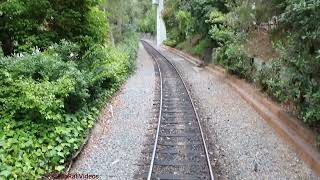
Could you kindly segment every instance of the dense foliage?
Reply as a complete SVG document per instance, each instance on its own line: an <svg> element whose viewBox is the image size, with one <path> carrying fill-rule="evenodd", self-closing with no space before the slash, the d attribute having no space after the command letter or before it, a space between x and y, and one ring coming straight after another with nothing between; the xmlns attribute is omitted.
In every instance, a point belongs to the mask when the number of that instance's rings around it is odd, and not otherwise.
<svg viewBox="0 0 320 180"><path fill-rule="evenodd" d="M140 14L139 12L140 17L137 19L139 20L138 25L138 31L144 33L151 33L153 36L156 32L156 6L152 4L151 5L151 0L138 0L139 8Z"/></svg>
<svg viewBox="0 0 320 180"><path fill-rule="evenodd" d="M9 55L15 52L21 52L30 51L32 48L37 47L43 50L53 43L58 43L62 38L73 42L81 42L82 48L87 49L94 43L102 43L106 40L107 24L103 23L105 19L103 13L97 7L99 1L95 0L69 0L65 1L45 0L34 1L24 0L17 1L4 1L0 3L0 38L4 55Z"/></svg>
<svg viewBox="0 0 320 180"><path fill-rule="evenodd" d="M52 1L48 0L32 1L0 1L0 30L3 54L0 55L0 179L38 179L50 172L64 170L64 166L79 147L99 114L99 109L105 104L105 100L112 95L134 69L138 45L136 36L133 30L134 25L130 23L121 29L122 34L117 43L113 45L108 37L110 33L109 27L113 28L114 24L108 25L107 18L103 11L102 4L95 0L75 1ZM110 20L112 15L108 14Z"/></svg>
<svg viewBox="0 0 320 180"><path fill-rule="evenodd" d="M304 121L309 124L319 123L320 119L320 71L320 36L319 32L320 14L320 2L311 0L274 0L270 1L256 0L227 0L223 1L217 0L193 0L189 1L179 0L166 0L166 8L163 14L169 34L169 38L165 43L168 45L184 49L191 53L198 55L205 51L201 50L210 47L214 49L213 58L214 63L224 66L230 72L248 80L256 83L271 96L281 102L295 104L298 111L298 116ZM257 63L255 55L249 55L246 49L247 42L252 32L266 31L260 28L266 28L269 35L273 39L272 43L277 52L276 58L270 59L264 59L262 63ZM204 43L209 36L211 39L210 45L203 45L209 43ZM271 21L274 25L269 25Z"/></svg>
<svg viewBox="0 0 320 180"><path fill-rule="evenodd" d="M65 46L59 49L49 49L48 51L41 53L23 55L22 57L11 57L0 59L1 69L0 73L1 79L0 101L1 105L0 140L1 177L13 178L26 177L29 179L42 175L46 172L63 170L63 165L73 152L79 148L82 138L86 135L88 128L92 127L104 99L112 94L121 84L132 67L131 63L135 60L136 41L129 40L132 46L119 45L117 49L101 45L88 51L82 58L76 58L76 62L70 57L65 59L60 51L64 52L73 45ZM77 52L70 52L69 56L76 56Z"/></svg>
<svg viewBox="0 0 320 180"><path fill-rule="evenodd" d="M320 1L299 1L295 0L293 1L288 1L284 13L280 15L280 24L281 22L280 30L282 30L287 37L284 46L280 60L285 68L285 72L287 76L284 88L288 97L298 104L300 112L301 110L300 116L305 122L320 121L320 63L319 59L320 49L320 34L319 29L320 21L320 16L319 12L320 8Z"/></svg>
<svg viewBox="0 0 320 180"><path fill-rule="evenodd" d="M102 6L107 13L108 15L108 21L111 27L110 28L110 34L109 38L114 42L117 43L123 40L127 31L135 31L138 21L140 15L141 17L141 13L139 10L139 5L140 4L135 1L123 0L104 0L105 2Z"/></svg>

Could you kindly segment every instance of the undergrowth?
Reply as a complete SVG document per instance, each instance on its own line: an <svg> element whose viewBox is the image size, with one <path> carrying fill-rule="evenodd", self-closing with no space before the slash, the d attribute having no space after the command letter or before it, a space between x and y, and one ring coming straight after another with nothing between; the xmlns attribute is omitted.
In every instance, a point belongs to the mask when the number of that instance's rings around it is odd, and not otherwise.
<svg viewBox="0 0 320 180"><path fill-rule="evenodd" d="M165 43L170 46L174 46L199 56L203 55L206 47L214 47L213 62L226 68L229 72L256 84L278 102L292 104L295 111L297 110L297 117L307 124L316 128L315 130L319 132L320 112L320 78L319 74L320 64L320 48L319 17L320 3L317 1L301 1L297 0L289 1L263 1L257 0L247 1L195 1L197 0L183 1L174 0L167 1L163 16L168 28L168 34L169 40ZM268 43L277 51L270 51L267 59L261 60L257 54L248 55L245 46L251 34L262 31L271 36ZM190 40L195 34L199 34L203 37L211 36L211 40L203 39L194 46L190 47L192 43ZM257 48L253 44L251 48Z"/></svg>
<svg viewBox="0 0 320 180"><path fill-rule="evenodd" d="M0 126L0 179L37 179L48 173L56 171L63 171L65 164L82 143L89 129L93 126L101 108L104 104L105 100L111 96L134 69L138 45L136 36L128 35L123 42L115 47L107 45L98 45L94 46L80 56L80 48L75 44L66 41L53 45L43 52L35 50L31 54L26 53L0 59L0 113L1 117Z"/></svg>

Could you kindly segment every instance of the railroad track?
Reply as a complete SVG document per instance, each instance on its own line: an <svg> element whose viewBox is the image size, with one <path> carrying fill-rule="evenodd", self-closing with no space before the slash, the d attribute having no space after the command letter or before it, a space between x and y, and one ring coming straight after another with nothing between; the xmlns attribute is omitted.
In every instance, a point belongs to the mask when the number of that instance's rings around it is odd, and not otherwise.
<svg viewBox="0 0 320 180"><path fill-rule="evenodd" d="M164 56L146 41L141 41L148 53L153 57L156 66L155 68L158 80L158 87L156 92L157 100L155 104L156 111L154 120L151 123L149 139L145 145L144 158L140 164L142 168L141 172L135 177L139 179L199 179L214 179L207 148L199 118L190 94L181 76L175 66Z"/></svg>

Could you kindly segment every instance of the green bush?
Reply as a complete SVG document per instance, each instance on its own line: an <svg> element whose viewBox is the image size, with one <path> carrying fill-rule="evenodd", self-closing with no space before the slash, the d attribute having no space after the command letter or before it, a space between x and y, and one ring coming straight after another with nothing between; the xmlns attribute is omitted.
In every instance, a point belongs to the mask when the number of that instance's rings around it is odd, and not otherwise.
<svg viewBox="0 0 320 180"><path fill-rule="evenodd" d="M227 21L229 21L226 15L216 9L214 9L209 15L208 20L206 20L206 23L210 24L209 34L216 45L221 46L222 46L230 41L234 41L235 38L237 38L235 32L235 30L230 26L228 25L231 24Z"/></svg>
<svg viewBox="0 0 320 180"><path fill-rule="evenodd" d="M217 11L226 12L227 8L224 1L218 0L191 0L187 1L175 0L171 0L169 1L165 1L165 8L163 12L162 11L162 16L166 24L169 39L174 40L178 44L193 37L193 35L200 35L204 37L208 36L208 32L211 26L210 24L206 23L209 15L213 9L217 9Z"/></svg>
<svg viewBox="0 0 320 180"><path fill-rule="evenodd" d="M156 10L155 6L152 6L150 9L150 6L143 18L140 19L138 23L138 30L139 32L155 34L156 30Z"/></svg>
<svg viewBox="0 0 320 180"><path fill-rule="evenodd" d="M113 1L112 7L108 5L107 9L116 9L116 11L107 18L106 13L101 10L105 5L100 1L92 0L65 0L61 1L41 0L20 0L16 1L4 1L0 3L0 138L0 179L40 179L45 175L51 172L60 172L64 170L64 166L78 149L93 124L106 100L115 92L134 69L138 45L136 34L126 34L135 27L135 9L125 13L118 13L116 7L123 7L123 2ZM111 24L120 28L116 37L116 47L110 45L108 39L109 31L107 19ZM123 26L124 21L129 26ZM130 8L135 6L125 6Z"/></svg>
<svg viewBox="0 0 320 180"><path fill-rule="evenodd" d="M73 115L65 114L60 122L35 122L27 119L23 120L13 119L8 115L2 116L0 123L0 158L1 162L0 167L0 179L38 179L46 173L54 171L60 171L64 169L63 165L74 152L79 148L87 129L93 126L94 120L98 113L97 109L93 108L87 111L83 111Z"/></svg>
<svg viewBox="0 0 320 180"><path fill-rule="evenodd" d="M319 52L320 46L319 39L320 35L317 29L317 24L319 24L319 2L304 2L297 0L284 3L279 1L265 2L260 2L256 4L256 8L249 11L244 11L251 6L247 2L243 2L236 4L231 8L232 12L224 15L213 10L208 21L211 25L210 34L215 42L216 40L220 46L217 51L216 58L217 62L223 65L231 72L247 79L253 77L260 86L271 96L281 102L291 101L295 103L299 111L299 117L307 123L314 123L320 121L319 95L320 79L319 72L320 74ZM263 22L268 20L272 15L280 14L279 19L279 26L277 30L282 36L281 41L282 45L277 47L280 57L268 63L257 71L251 68L249 59L245 55L244 48L238 45L242 40L238 40L239 32L245 31L252 26L253 21ZM272 7L284 12L272 12ZM232 34L232 31L238 32L236 36ZM269 12L263 12L264 10Z"/></svg>
<svg viewBox="0 0 320 180"><path fill-rule="evenodd" d="M293 0L285 3L286 7L285 11L279 16L279 23L280 27L279 28L286 32L286 33L289 37L294 38L297 45L304 44L302 47L309 48L311 54L315 54L320 47L319 38L320 40L320 33L318 28L320 25L320 16L319 12L320 6L320 1L307 1Z"/></svg>
<svg viewBox="0 0 320 180"><path fill-rule="evenodd" d="M62 59L64 61L79 61L81 55L80 50L81 50L79 45L65 40L61 40L59 44L56 44L58 43L51 45L46 51L45 50L46 54L50 54L54 56L54 54L58 54Z"/></svg>
<svg viewBox="0 0 320 180"><path fill-rule="evenodd" d="M294 0L290 1L278 0L265 1L257 0L247 0L203 1L193 0L187 1L171 0L165 2L165 8L162 14L168 31L168 39L164 44L188 51L190 51L192 41L189 41L193 34L198 34L204 37L210 36L212 42L202 41L196 46L191 49L192 53L199 55L203 54L203 49L209 45L217 48L214 55L215 62L223 66L230 72L250 81L254 81L260 85L263 90L280 102L293 102L297 107L299 112L299 116L304 122L316 124L316 128L320 120L320 101L319 96L320 88L320 33L319 29L320 23L320 1L308 1ZM274 34L276 31L277 38L273 38L273 44L282 43L281 47L275 47L278 51L279 58L271 60L265 59L266 64L261 67L254 65L253 59L248 57L244 46L249 35L254 34L261 29L262 23L267 23L271 21L277 20L276 24L272 25Z"/></svg>
<svg viewBox="0 0 320 180"><path fill-rule="evenodd" d="M287 68L287 78L286 89L288 89L288 96L295 102L299 109L301 119L308 123L319 123L320 119L319 111L320 112L319 96L320 88L320 75L319 77L320 69L319 55L320 43L319 44L320 34L318 29L320 17L319 14L320 3L317 1L303 1L293 0L285 4L286 8L279 18L279 26L278 28L282 33L284 44L281 50L281 55L280 59L283 67Z"/></svg>
<svg viewBox="0 0 320 180"><path fill-rule="evenodd" d="M37 179L47 173L64 169L64 164L80 146L89 128L92 127L99 112L100 107L104 104L106 98L115 92L133 69L138 45L136 36L128 35L123 42L116 47L105 45L96 45L89 49L83 56L79 56L79 47L75 44L65 41L50 47L47 51L21 54L13 57L0 58L0 113L1 117L0 124L0 179L18 179L22 178L31 179Z"/></svg>
<svg viewBox="0 0 320 180"><path fill-rule="evenodd" d="M225 46L217 48L215 57L215 61L225 67L228 71L232 73L248 80L251 81L253 80L253 75L256 69L253 63L254 63L252 59L248 57L244 50L244 49L243 45L233 42L235 43L230 43L225 45Z"/></svg>
<svg viewBox="0 0 320 180"><path fill-rule="evenodd" d="M228 25L237 30L246 30L251 27L257 22L255 9L259 3L249 2L251 1L245 0L244 1L240 1L239 5L231 9L233 10L226 15ZM255 8L252 7L256 6L255 7ZM254 6L252 5L255 4Z"/></svg>
<svg viewBox="0 0 320 180"><path fill-rule="evenodd" d="M283 72L283 67L280 60L274 60L270 62L269 62L265 65L261 67L257 74L255 78L256 82L262 87L262 90L266 91L269 95L273 97L277 100L281 102L284 102L288 100L288 96L285 85L286 83L284 79L282 79L281 75Z"/></svg>
<svg viewBox="0 0 320 180"><path fill-rule="evenodd" d="M4 51L5 55L11 55L18 52L31 52L34 47L38 47L41 51L45 50L54 43L58 43L62 38L72 42L79 44L83 50L86 50L96 43L103 44L107 38L108 26L103 11L99 10L98 7L99 1L84 0L49 1L51 0L31 0L27 1L23 1L7 1L0 4L0 30L1 34L0 41L4 43L5 47L1 47Z"/></svg>
<svg viewBox="0 0 320 180"><path fill-rule="evenodd" d="M190 12L182 10L179 10L176 14L176 19L178 23L177 25L179 33L180 32L182 32L183 40L191 37L193 34L195 30L195 20L192 16Z"/></svg>
<svg viewBox="0 0 320 180"><path fill-rule="evenodd" d="M1 95L0 95L2 103L1 109L5 114L9 114L18 119L23 118L34 120L61 120L61 115L64 111L64 100L70 93L76 91L75 87L77 82L77 78L82 75L73 62L63 62L59 56L50 56L39 53L32 55L22 55L24 56L19 58L13 57L5 58L1 59L1 76L4 77L1 81Z"/></svg>
<svg viewBox="0 0 320 180"><path fill-rule="evenodd" d="M212 42L209 38L205 38L201 40L200 40L198 44L194 47L193 47L191 51L192 53L193 54L198 56L203 57L206 49L209 48L211 48L212 44Z"/></svg>
<svg viewBox="0 0 320 180"><path fill-rule="evenodd" d="M232 23L230 19L233 19L230 13L228 15L224 14L216 9L213 9L208 18L207 23L211 25L209 32L213 40L218 46L215 52L214 58L214 62L223 66L231 73L237 75L250 81L254 80L253 79L253 75L256 69L254 65L253 59L249 58L244 49L244 45L239 42L244 42L243 33L236 33L236 30L232 27Z"/></svg>
<svg viewBox="0 0 320 180"><path fill-rule="evenodd" d="M180 32L178 26L177 27L178 22L176 18L176 12L178 11L179 5L178 1L174 0L175 1L165 1L165 8L163 12L162 11L162 16L165 23L166 24L167 34L168 39L173 40L177 43L176 44L182 41L183 41L183 35L185 34L184 32Z"/></svg>
<svg viewBox="0 0 320 180"><path fill-rule="evenodd" d="M176 47L177 48L181 50L183 50L189 52L190 51L192 47L190 39L186 39L188 40L185 40L177 44Z"/></svg>
<svg viewBox="0 0 320 180"><path fill-rule="evenodd" d="M289 98L293 100L297 105L300 111L300 117L306 122L311 123L315 122L320 121L319 114L319 99L318 95L320 91L319 70L320 64L317 60L315 56L310 53L309 49L305 49L305 47L299 48L301 50L297 51L297 47L294 43L290 45L287 48L282 50L280 59L283 67L287 68L286 87L288 94Z"/></svg>
<svg viewBox="0 0 320 180"><path fill-rule="evenodd" d="M69 127L69 136L63 137L55 131L60 128L69 126L65 121L64 99L75 91L76 81L72 76L74 72L81 77L80 73L73 62L65 62L58 56L51 56L40 53L35 54L26 54L19 58L13 57L0 59L1 66L0 77L1 75L0 86L0 110L1 114L0 129L0 157L1 161L0 170L0 177L6 179L23 177L29 179L38 178L46 172L61 169L65 159L75 147L76 143L80 139L74 139L70 133L73 129L80 128L79 124L73 128ZM73 140L72 144L67 142L69 137Z"/></svg>
<svg viewBox="0 0 320 180"><path fill-rule="evenodd" d="M314 85L312 85L309 87L309 91L304 95L305 101L305 102L300 105L300 107L301 111L300 116L305 122L312 123L320 121L320 95L319 84L314 83Z"/></svg>
<svg viewBox="0 0 320 180"><path fill-rule="evenodd" d="M0 57L1 59L4 55L1 47L0 49ZM1 46L1 42L0 44Z"/></svg>
<svg viewBox="0 0 320 180"><path fill-rule="evenodd" d="M168 38L172 41L168 43L171 44L176 44L176 45L180 43L190 39L195 33L197 29L196 27L197 21L196 23L196 18L192 15L191 11L189 11L183 7L181 6L182 2L176 1L166 1L165 4L165 8L163 12L162 11L162 16L165 22L168 34Z"/></svg>
<svg viewBox="0 0 320 180"><path fill-rule="evenodd" d="M124 40L120 43L119 43L118 47L122 52L126 52L128 56L129 61L128 61L127 65L129 70L129 72L133 72L135 70L136 64L136 59L138 51L138 45L139 47L137 34L131 32L124 34Z"/></svg>
<svg viewBox="0 0 320 180"><path fill-rule="evenodd" d="M162 43L170 47L175 47L177 44L176 40L172 39L167 39Z"/></svg>

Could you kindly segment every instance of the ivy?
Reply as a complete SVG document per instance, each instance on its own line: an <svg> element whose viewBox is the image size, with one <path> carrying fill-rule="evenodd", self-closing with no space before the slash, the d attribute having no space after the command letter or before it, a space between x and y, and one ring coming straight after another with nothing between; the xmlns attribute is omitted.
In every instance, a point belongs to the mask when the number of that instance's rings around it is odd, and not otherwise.
<svg viewBox="0 0 320 180"><path fill-rule="evenodd" d="M1 58L0 63L0 160L0 179L38 179L50 172L59 172L64 170L64 165L79 148L88 132L93 126L101 108L108 97L114 93L133 70L138 46L137 37L133 34L127 34L124 41L115 48L108 45L96 45L86 52L84 56L79 55L79 45L66 41L53 45L44 52L23 53L16 56Z"/></svg>
<svg viewBox="0 0 320 180"><path fill-rule="evenodd" d="M93 126L101 108L109 97L115 92L134 69L138 45L137 37L134 33L136 10L132 8L137 4L124 1L76 0L11 0L0 2L0 138L0 179L40 179L47 174L53 172L61 172L72 156L80 147L88 132ZM112 34L115 33L116 44L113 43ZM128 26L123 24L128 22Z"/></svg>

